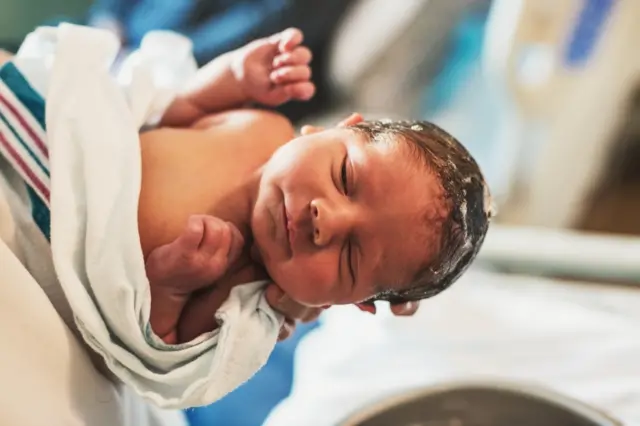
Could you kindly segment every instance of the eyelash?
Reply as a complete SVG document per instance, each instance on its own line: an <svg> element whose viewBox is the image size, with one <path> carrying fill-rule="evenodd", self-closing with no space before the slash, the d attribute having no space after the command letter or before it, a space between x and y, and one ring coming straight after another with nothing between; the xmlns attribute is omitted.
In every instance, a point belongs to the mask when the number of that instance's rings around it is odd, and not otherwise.
<svg viewBox="0 0 640 426"><path fill-rule="evenodd" d="M345 195L348 195L348 187L347 164L347 156L345 156L342 163L341 170L341 176L340 176L342 188ZM352 246L351 241L347 241L347 262L352 280L355 284L356 279L355 278L355 273L353 268L351 259L352 257Z"/></svg>
<svg viewBox="0 0 640 426"><path fill-rule="evenodd" d="M347 259L349 270L350 275L351 275L352 281L355 285L356 279L355 272L353 268L352 257L352 245L350 241L347 244Z"/></svg>
<svg viewBox="0 0 640 426"><path fill-rule="evenodd" d="M348 188L347 165L347 157L345 156L342 164L341 171L341 180L342 188L344 192L345 195L348 195L348 191L347 186Z"/></svg>

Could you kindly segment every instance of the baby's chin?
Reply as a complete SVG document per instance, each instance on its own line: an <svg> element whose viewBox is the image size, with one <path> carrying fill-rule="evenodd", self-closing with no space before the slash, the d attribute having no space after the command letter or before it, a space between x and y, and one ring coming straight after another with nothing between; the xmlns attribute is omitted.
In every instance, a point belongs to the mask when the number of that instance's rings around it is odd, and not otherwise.
<svg viewBox="0 0 640 426"><path fill-rule="evenodd" d="M262 266L269 276L274 282L277 282L277 277L282 275L280 272L281 267L278 261L272 258L267 255L263 255L263 250L261 250L254 240L250 248L250 257L253 262Z"/></svg>
<svg viewBox="0 0 640 426"><path fill-rule="evenodd" d="M295 273L296 269L294 265L291 264L292 260L290 259L282 261L264 255L255 242L251 245L250 252L250 256L252 260L262 266L272 281L276 283L291 299L301 304L309 306L323 306L331 303L319 294L314 294L309 287L309 282L308 275L303 273ZM307 275L307 279L301 278Z"/></svg>
<svg viewBox="0 0 640 426"><path fill-rule="evenodd" d="M287 273L281 269L275 268L274 272L269 274L272 279L283 291L291 299L300 304L310 307L319 307L333 304L329 293L323 290L322 286L314 286L313 279L305 278L301 278L305 275Z"/></svg>

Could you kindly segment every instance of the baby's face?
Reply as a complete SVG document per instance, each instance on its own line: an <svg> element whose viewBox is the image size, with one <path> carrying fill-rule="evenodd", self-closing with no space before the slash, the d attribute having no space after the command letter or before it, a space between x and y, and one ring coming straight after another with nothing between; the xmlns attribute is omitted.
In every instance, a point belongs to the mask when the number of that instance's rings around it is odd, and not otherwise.
<svg viewBox="0 0 640 426"><path fill-rule="evenodd" d="M272 279L291 297L301 303L314 306L355 303L365 300L386 289L402 288L439 248L428 244L434 231L425 221L427 211L440 208L441 187L437 178L412 157L411 151L402 143L369 143L366 136L348 128L337 128L302 136L281 147L265 166L253 212L251 225L257 251Z"/></svg>

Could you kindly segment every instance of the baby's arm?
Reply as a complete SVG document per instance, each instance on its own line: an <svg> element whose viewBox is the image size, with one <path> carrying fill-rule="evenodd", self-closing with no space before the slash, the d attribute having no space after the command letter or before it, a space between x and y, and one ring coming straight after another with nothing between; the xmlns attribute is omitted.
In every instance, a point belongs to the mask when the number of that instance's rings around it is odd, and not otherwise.
<svg viewBox="0 0 640 426"><path fill-rule="evenodd" d="M173 242L158 248L151 252L146 262L146 272L149 280L151 297L150 324L155 334L168 344L175 344L185 340L181 338L179 331L180 318L190 299L192 293L210 286L225 274L229 265L239 257L244 243L243 237L234 225L211 216L192 216L189 220L184 232ZM211 291L216 292L214 287Z"/></svg>
<svg viewBox="0 0 640 426"><path fill-rule="evenodd" d="M238 107L248 102L248 98L242 90L232 70L232 63L238 51L232 51L217 57L199 70L194 79L190 81L185 91L177 96L165 113L159 125L170 127L186 127L208 113L214 112L228 108Z"/></svg>
<svg viewBox="0 0 640 426"><path fill-rule="evenodd" d="M238 49L219 56L199 70L195 77L169 107L159 125L171 127L187 127L199 119L206 115L224 110L241 107L251 102L256 102L271 106L277 106L292 99L307 100L313 96L316 87L309 81L311 74L309 63L311 59L311 53L308 48L302 46L303 36L299 30L289 29L270 37L254 41Z"/></svg>

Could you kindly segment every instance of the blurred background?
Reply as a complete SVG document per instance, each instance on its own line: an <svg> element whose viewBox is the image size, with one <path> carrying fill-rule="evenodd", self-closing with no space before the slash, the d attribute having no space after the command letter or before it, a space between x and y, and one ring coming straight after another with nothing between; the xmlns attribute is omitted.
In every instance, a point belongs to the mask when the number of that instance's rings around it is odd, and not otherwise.
<svg viewBox="0 0 640 426"><path fill-rule="evenodd" d="M0 17L0 47L15 52L25 35L36 26L68 21L111 29L119 35L125 52L136 48L147 31L171 28L192 38L200 65L227 51L290 26L301 27L314 54L314 75L320 91L311 103L294 103L281 108L295 122L329 123L351 111L360 111L368 117L425 118L441 124L465 143L482 165L500 210L497 222L561 228L572 228L621 234L640 234L640 200L634 196L640 179L638 139L636 76L638 66L632 48L637 37L634 24L637 12L635 2L609 0L517 1L515 6L500 0L403 0L395 3L382 0L242 0L4 0Z"/></svg>
<svg viewBox="0 0 640 426"><path fill-rule="evenodd" d="M354 110L368 118L412 118L433 120L459 138L478 160L490 184L498 214L475 269L483 270L479 278L513 287L523 279L541 278L540 289L588 281L601 301L610 292L626 291L624 299L636 298L635 284L640 283L640 128L640 57L635 50L640 36L640 0L128 0L3 0L0 9L0 48L16 51L25 35L35 27L67 21L111 29L121 38L124 53L136 48L146 31L168 28L191 37L199 64L250 41L294 25L303 30L314 55L313 70L319 93L310 103L291 103L279 109L297 124L331 125ZM280 345L269 364L254 380L215 406L187 412L193 423L213 421L226 425L260 425L273 406L290 392L296 346L315 325L301 329L292 340ZM252 411L238 417L238 407L251 401ZM568 293L584 294L577 283ZM617 298L607 309L621 309Z"/></svg>

